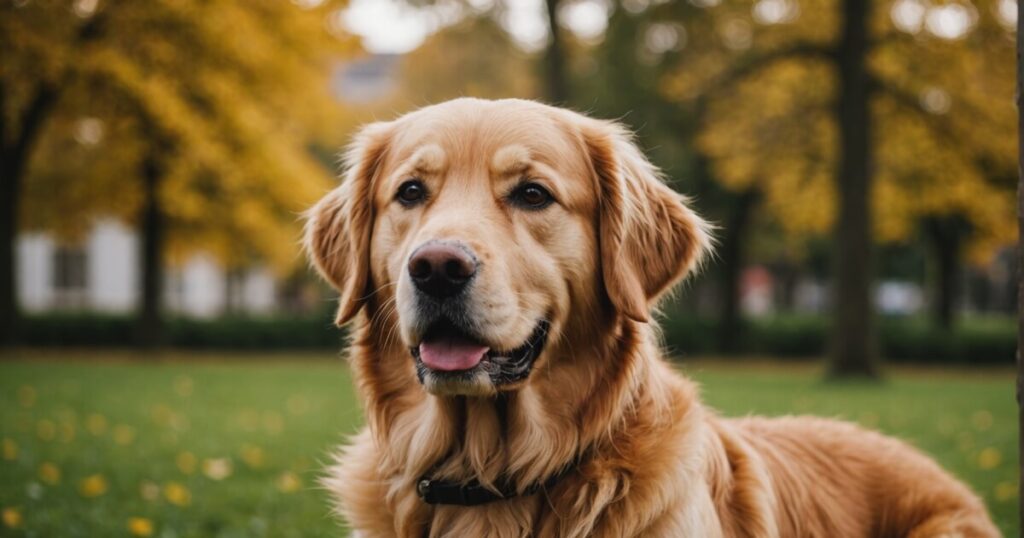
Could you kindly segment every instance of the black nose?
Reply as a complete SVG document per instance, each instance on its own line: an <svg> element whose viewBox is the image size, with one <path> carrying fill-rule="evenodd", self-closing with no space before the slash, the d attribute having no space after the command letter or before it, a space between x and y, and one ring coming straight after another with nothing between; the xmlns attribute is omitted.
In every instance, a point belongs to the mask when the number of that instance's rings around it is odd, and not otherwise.
<svg viewBox="0 0 1024 538"><path fill-rule="evenodd" d="M477 262L469 250L460 244L446 241L429 241L415 250L409 260L408 273L419 291L436 298L447 298L459 293L474 276L477 268Z"/></svg>

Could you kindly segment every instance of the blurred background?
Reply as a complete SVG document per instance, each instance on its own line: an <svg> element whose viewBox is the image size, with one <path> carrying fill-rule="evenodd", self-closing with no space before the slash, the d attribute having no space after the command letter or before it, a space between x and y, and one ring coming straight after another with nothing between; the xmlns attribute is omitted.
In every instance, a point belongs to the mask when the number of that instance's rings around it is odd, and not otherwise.
<svg viewBox="0 0 1024 538"><path fill-rule="evenodd" d="M984 496L1007 536L1017 534L1016 432L1011 379L1016 342L1015 190L1017 181L1014 52L1018 9L1015 0L163 0L0 0L0 391L4 465L0 467L1 535L304 536L338 533L315 479L332 446L356 428L361 418L344 364L336 358L343 334L331 325L334 296L309 269L299 249L300 213L337 183L338 154L356 126L458 96L535 98L624 123L678 191L717 226L717 255L663 310L664 341L682 369L703 383L710 403L728 413L810 413L839 416L903 437L932 453Z"/></svg>

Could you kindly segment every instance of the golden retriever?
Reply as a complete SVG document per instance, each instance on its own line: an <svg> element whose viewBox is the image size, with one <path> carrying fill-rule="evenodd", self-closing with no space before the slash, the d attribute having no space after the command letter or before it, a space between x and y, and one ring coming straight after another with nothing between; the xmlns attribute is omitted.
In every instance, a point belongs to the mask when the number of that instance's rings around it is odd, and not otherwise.
<svg viewBox="0 0 1024 538"><path fill-rule="evenodd" d="M359 536L376 537L872 537L998 537L980 499L928 458L902 442L845 423L809 417L724 419L701 405L695 385L672 369L660 353L650 315L660 297L701 261L709 246L708 226L666 185L620 125L529 101L458 99L362 128L347 154L348 169L341 185L308 212L306 247L317 270L340 292L339 325L354 320L350 360L368 423L341 453L324 483L337 500L338 511Z"/></svg>

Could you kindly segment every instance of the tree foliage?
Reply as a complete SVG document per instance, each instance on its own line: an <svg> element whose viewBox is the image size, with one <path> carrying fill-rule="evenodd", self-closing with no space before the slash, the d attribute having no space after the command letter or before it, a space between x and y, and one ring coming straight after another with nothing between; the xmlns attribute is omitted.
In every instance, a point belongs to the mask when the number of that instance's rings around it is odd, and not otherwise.
<svg viewBox="0 0 1024 538"><path fill-rule="evenodd" d="M163 0L154 2L30 0L5 4L0 21L0 49L6 51L0 69L5 137L21 128L19 115L41 91L55 94L54 107L29 165L21 216L22 227L50 229L72 240L97 216L112 215L134 224L144 195L138 172L145 158L158 160L164 175L158 193L168 222L168 251L180 258L199 249L215 254L227 265L244 265L258 258L283 271L296 262L297 214L329 186L331 171L310 154L312 144L339 142L330 136L343 117L328 80L334 63L353 52L355 46L330 26L338 3L324 2Z"/></svg>
<svg viewBox="0 0 1024 538"><path fill-rule="evenodd" d="M1013 241L1012 202L1015 139L1013 132L1013 31L1000 16L1001 2L934 4L913 0L876 3L872 25L872 47L869 61L872 89L871 113L876 127L872 143L876 184L873 194L875 237L884 242L904 242L914 237L924 221L936 218L957 218L966 224L969 258L981 263ZM760 189L768 216L792 238L820 236L832 227L835 217L835 188L830 179L835 167L837 126L832 115L837 89L828 48L837 32L834 3L818 1L760 0L749 10L748 4L729 2L692 10L685 23L689 49L677 56L674 73L664 79L664 98L706 107L697 144L712 160L716 178L728 189Z"/></svg>

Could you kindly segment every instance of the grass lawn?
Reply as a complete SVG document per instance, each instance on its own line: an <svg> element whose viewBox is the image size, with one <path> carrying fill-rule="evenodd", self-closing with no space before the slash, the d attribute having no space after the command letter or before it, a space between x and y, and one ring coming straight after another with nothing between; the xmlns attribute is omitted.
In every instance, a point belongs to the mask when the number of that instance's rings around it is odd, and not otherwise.
<svg viewBox="0 0 1024 538"><path fill-rule="evenodd" d="M124 353L53 352L21 352L0 362L0 510L0 536L152 536L165 537L336 536L343 533L329 514L324 494L315 480L332 447L356 429L361 419L344 362L329 355L223 355L168 354L146 359ZM811 366L768 362L740 363L707 360L689 363L681 368L702 383L705 401L728 415L806 413L844 417L904 438L929 452L982 494L1006 536L1017 536L1016 423L1012 371L896 370L884 384L824 384Z"/></svg>

